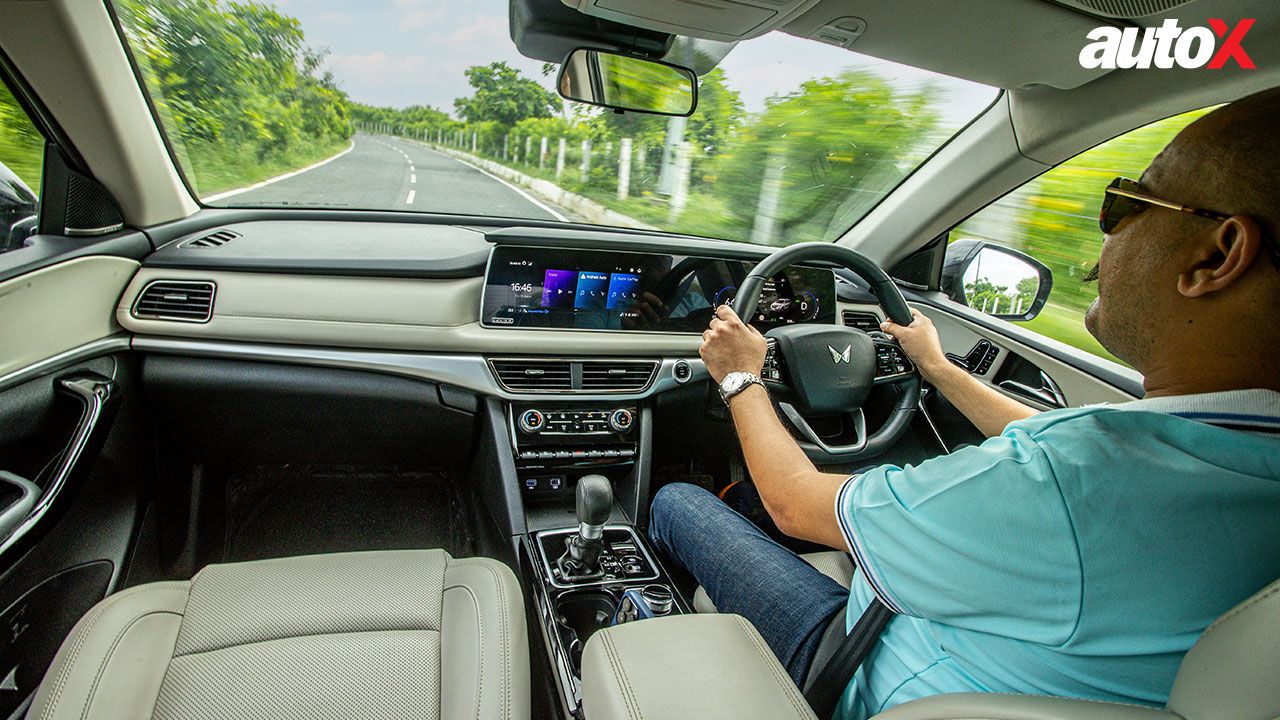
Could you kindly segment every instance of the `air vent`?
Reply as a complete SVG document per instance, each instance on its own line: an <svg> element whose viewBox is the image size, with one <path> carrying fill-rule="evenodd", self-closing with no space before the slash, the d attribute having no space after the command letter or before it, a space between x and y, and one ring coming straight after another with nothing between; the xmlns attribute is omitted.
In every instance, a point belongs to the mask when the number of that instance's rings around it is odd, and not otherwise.
<svg viewBox="0 0 1280 720"><path fill-rule="evenodd" d="M616 361L611 360L583 362L581 388L585 392L638 392L647 388L650 383L657 368L658 363L654 361Z"/></svg>
<svg viewBox="0 0 1280 720"><path fill-rule="evenodd" d="M846 310L842 312L842 321L845 326L852 327L866 332L879 331L880 327L880 320L875 314L868 312L854 311Z"/></svg>
<svg viewBox="0 0 1280 720"><path fill-rule="evenodd" d="M600 394L640 392L648 388L657 372L659 364L657 360L580 360L504 358L490 360L495 377L506 391L521 393L585 393Z"/></svg>
<svg viewBox="0 0 1280 720"><path fill-rule="evenodd" d="M513 392L563 392L572 391L573 386L571 362L564 360L554 360L496 359L491 361L491 365L500 384L506 389Z"/></svg>
<svg viewBox="0 0 1280 720"><path fill-rule="evenodd" d="M136 318L201 323L207 322L211 319L216 287L214 283L206 281L157 280L146 285L135 302L131 314Z"/></svg>
<svg viewBox="0 0 1280 720"><path fill-rule="evenodd" d="M239 233L230 230L222 229L201 237L184 242L180 247L197 248L208 248L219 247L239 237Z"/></svg>

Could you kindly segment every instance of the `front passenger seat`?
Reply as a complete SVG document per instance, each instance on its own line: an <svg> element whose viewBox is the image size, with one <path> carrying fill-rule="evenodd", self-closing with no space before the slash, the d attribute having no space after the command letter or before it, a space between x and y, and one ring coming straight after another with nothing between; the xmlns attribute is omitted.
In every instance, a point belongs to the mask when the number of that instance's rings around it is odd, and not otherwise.
<svg viewBox="0 0 1280 720"><path fill-rule="evenodd" d="M528 650L522 595L511 569L486 558L454 559L441 549L319 555L207 566L190 581L149 583L107 597L82 618L62 645L35 696L28 720L123 718L253 720L404 718L500 718L524 720L530 714Z"/></svg>

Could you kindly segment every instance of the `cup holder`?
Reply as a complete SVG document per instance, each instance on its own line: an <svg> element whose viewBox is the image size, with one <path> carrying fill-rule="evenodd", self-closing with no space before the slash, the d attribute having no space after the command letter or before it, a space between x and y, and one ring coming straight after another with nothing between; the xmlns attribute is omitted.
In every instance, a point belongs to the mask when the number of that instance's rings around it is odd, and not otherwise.
<svg viewBox="0 0 1280 720"><path fill-rule="evenodd" d="M557 599L555 603L556 619L564 644L568 648L575 674L580 672L582 649L594 633L610 624L618 603L610 593L603 591L588 592L567 594Z"/></svg>

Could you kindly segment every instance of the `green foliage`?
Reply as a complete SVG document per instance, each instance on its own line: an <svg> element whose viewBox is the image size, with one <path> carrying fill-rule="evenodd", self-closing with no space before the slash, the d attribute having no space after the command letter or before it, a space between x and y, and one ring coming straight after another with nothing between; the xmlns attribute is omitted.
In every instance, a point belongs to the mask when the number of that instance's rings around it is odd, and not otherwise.
<svg viewBox="0 0 1280 720"><path fill-rule="evenodd" d="M923 153L937 145L932 137L938 117L930 89L904 94L871 72L849 71L835 77L806 81L796 92L771 99L762 115L748 125L724 154L713 181L719 193L727 195L736 213L749 225L757 209L763 169L773 162L782 168L782 192L777 221L784 236L804 226L826 229L840 211L848 214L851 208L840 208L849 199L856 205L855 218L902 177L902 163L921 160Z"/></svg>
<svg viewBox="0 0 1280 720"><path fill-rule="evenodd" d="M39 194L42 169L44 138L35 127L4 84L0 82L0 161L22 180L34 193Z"/></svg>
<svg viewBox="0 0 1280 720"><path fill-rule="evenodd" d="M488 65L468 67L464 72L474 92L472 97L455 99L455 110L460 117L470 123L493 121L505 126L511 126L526 118L550 118L561 108L561 101L556 95L546 90L534 80L522 77L518 71L504 62L495 62Z"/></svg>
<svg viewBox="0 0 1280 720"><path fill-rule="evenodd" d="M344 143L354 133L346 97L330 75L319 70L325 53L308 47L298 21L261 2L210 2L206 0L117 0L116 5L154 100L189 179L202 194L264 178L268 168L288 166Z"/></svg>

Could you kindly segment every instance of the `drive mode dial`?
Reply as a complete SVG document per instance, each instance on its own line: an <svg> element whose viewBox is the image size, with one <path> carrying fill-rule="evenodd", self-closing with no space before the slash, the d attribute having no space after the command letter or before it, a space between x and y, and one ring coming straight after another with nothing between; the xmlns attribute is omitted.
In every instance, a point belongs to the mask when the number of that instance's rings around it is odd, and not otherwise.
<svg viewBox="0 0 1280 720"><path fill-rule="evenodd" d="M615 431L621 433L627 432L631 427L634 419L630 410L620 408L615 410L610 414L609 421L610 427Z"/></svg>
<svg viewBox="0 0 1280 720"><path fill-rule="evenodd" d="M535 409L528 409L521 414L519 420L519 425L521 430L526 433L536 433L541 431L545 425L545 417L542 412Z"/></svg>

